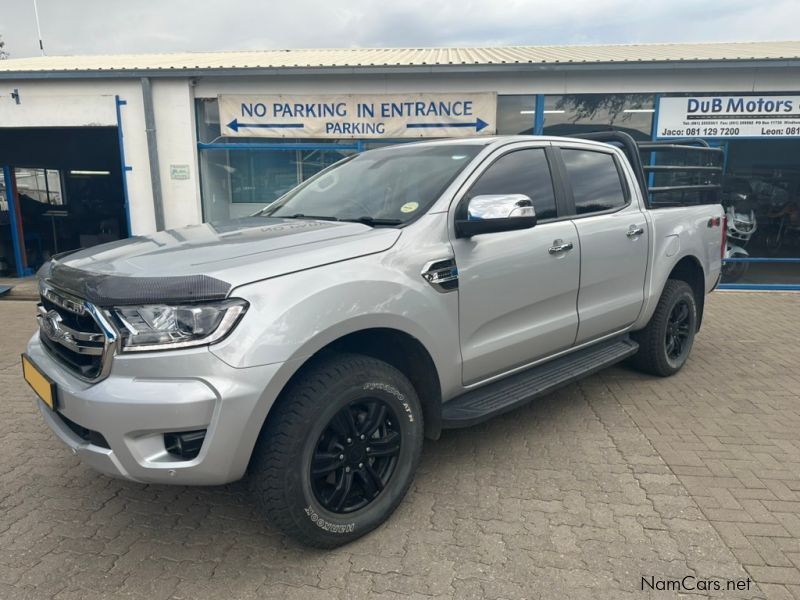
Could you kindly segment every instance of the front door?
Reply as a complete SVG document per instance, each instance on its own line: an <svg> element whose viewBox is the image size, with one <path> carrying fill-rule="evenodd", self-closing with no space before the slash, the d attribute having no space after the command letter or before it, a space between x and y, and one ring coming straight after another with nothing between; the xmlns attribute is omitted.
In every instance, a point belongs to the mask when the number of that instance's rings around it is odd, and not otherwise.
<svg viewBox="0 0 800 600"><path fill-rule="evenodd" d="M487 194L524 194L532 199L539 221L532 229L493 233L452 240L459 273L459 320L464 384L469 385L571 347L574 342L578 325L576 305L579 281L580 253L575 225L569 220L557 221L556 202L550 169L544 147L524 147L506 152L498 157L476 177L455 211L465 211L469 198Z"/></svg>

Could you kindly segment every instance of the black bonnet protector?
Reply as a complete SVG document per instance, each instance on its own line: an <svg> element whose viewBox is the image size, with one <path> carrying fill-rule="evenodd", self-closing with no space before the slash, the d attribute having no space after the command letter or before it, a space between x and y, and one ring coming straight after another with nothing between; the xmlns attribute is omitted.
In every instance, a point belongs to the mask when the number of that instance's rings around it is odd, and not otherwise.
<svg viewBox="0 0 800 600"><path fill-rule="evenodd" d="M148 304L167 304L201 302L224 300L232 288L230 284L206 275L173 276L159 277L130 277L88 272L61 264L55 261L50 261L40 270L39 277L57 288L102 307Z"/></svg>

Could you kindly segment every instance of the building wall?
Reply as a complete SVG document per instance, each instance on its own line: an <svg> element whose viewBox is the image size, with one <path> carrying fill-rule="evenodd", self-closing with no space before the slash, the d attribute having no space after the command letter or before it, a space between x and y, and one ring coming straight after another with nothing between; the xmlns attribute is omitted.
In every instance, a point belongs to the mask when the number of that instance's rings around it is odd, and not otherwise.
<svg viewBox="0 0 800 600"><path fill-rule="evenodd" d="M171 228L202 222L199 186L194 101L193 89L188 79L153 80L152 85L161 181L166 227ZM189 165L189 179L184 180L171 178L171 165Z"/></svg>
<svg viewBox="0 0 800 600"><path fill-rule="evenodd" d="M252 77L206 76L195 81L185 77L152 79L160 170L167 227L177 227L202 221L195 121L195 98L212 98L222 94L290 93L302 94L410 92L431 91L495 91L501 94L554 94L646 92L651 93L688 92L756 92L800 90L800 69L794 67L774 68L699 68L687 64L668 69L638 68L634 65L622 70L593 70L587 69L502 72L498 67L468 74L411 73L400 70L395 74L312 75L294 76L276 75ZM145 234L155 231L155 217L149 167L141 84L138 79L91 78L71 80L3 81L0 85L0 127L116 125L114 98L117 94L128 103L121 110L126 164L133 169L127 173L132 233ZM189 165L189 179L183 180L170 178L170 165ZM16 105L7 95L16 87L22 103Z"/></svg>
<svg viewBox="0 0 800 600"><path fill-rule="evenodd" d="M20 96L20 105L4 98L0 105L0 127L76 127L96 125L117 126L115 95L128 103L120 108L126 165L132 169L126 174L132 234L149 234L156 229L141 85L140 80L110 79L87 79L59 81L4 81L0 87L0 95L17 88ZM165 207L165 220L167 227L177 227L201 221L194 120L194 102L189 80L184 78L154 80L152 84L161 178ZM189 180L171 180L170 164L189 165Z"/></svg>
<svg viewBox="0 0 800 600"><path fill-rule="evenodd" d="M463 75L431 73L426 74L364 75L275 76L254 78L232 77L208 77L199 79L194 93L197 98L210 98L222 94L292 93L299 94L420 92L463 91L495 91L501 94L554 94L642 92L646 93L697 92L709 91L728 92L800 91L800 68L779 68L767 69L719 67L714 69L698 68L687 65L658 70L630 67L624 71L614 70L534 71L500 73L497 69Z"/></svg>

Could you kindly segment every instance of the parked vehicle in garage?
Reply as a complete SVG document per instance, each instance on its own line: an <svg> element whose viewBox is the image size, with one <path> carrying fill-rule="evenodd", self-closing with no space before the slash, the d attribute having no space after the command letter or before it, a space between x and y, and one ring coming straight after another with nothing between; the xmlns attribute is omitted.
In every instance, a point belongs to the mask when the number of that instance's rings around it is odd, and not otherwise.
<svg viewBox="0 0 800 600"><path fill-rule="evenodd" d="M276 526L307 544L331 548L364 535L389 517L410 486L425 437L437 438L442 429L469 426L522 405L565 384L626 359L645 372L668 377L685 365L703 316L704 297L719 281L724 240L723 210L719 203L649 209L649 194L637 149L629 135L594 135L613 144L584 139L515 136L420 143L368 151L327 168L254 216L222 225L206 224L117 242L55 258L40 271L39 330L28 345L22 366L47 424L83 461L102 472L140 482L209 485L239 480L248 470L255 496Z"/></svg>
<svg viewBox="0 0 800 600"><path fill-rule="evenodd" d="M795 199L792 201L787 201L782 204L772 207L768 215L771 222L770 230L765 241L769 253L773 255L778 255L785 246L791 244L797 245L800 240L800 200Z"/></svg>
<svg viewBox="0 0 800 600"><path fill-rule="evenodd" d="M751 256L745 248L757 229L757 222L753 206L753 194L748 181L735 178L727 184L728 190L724 195L722 204L725 209L727 231L726 246L722 271L722 276L726 282L734 282L739 280L746 274L749 262L738 262Z"/></svg>

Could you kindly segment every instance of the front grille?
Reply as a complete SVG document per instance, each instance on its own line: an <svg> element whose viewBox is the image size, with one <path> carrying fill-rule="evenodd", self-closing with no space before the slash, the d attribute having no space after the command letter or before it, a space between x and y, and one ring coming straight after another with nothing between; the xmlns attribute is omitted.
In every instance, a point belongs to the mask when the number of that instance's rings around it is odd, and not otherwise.
<svg viewBox="0 0 800 600"><path fill-rule="evenodd" d="M102 374L105 361L107 359L110 342L99 322L96 314L87 303L49 287L43 287L37 316L40 332L40 339L45 347L54 357L81 377L90 380L97 379Z"/></svg>

